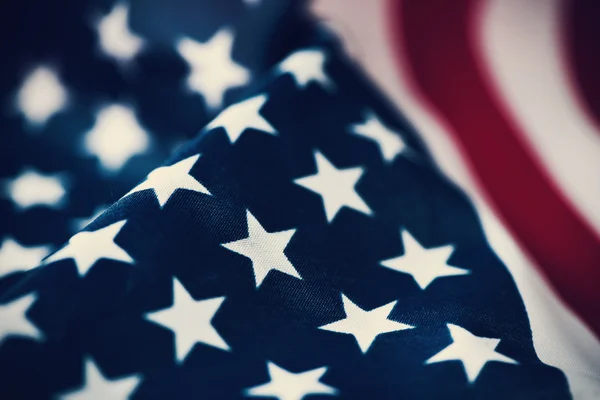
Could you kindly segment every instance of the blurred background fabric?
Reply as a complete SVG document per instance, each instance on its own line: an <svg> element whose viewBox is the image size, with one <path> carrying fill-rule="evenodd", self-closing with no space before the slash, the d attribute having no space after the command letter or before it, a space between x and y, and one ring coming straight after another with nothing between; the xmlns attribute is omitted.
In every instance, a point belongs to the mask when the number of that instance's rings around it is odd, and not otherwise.
<svg viewBox="0 0 600 400"><path fill-rule="evenodd" d="M5 56L1 66L0 89L2 96L0 163L2 194L0 201L0 236L24 246L44 246L42 252L59 245L142 179L150 170L163 162L178 144L191 137L224 107L239 96L251 80L306 38L306 22L300 17L286 18L284 14L303 15L296 10L303 5L296 1L265 1L259 6L250 1L226 0L213 7L211 1L137 2L91 1L67 1L56 4L28 0L4 5L0 17L1 51ZM217 92L217 99L208 101L201 91L186 83L195 54L184 57L176 45L182 39L205 44L219 32L217 39L230 42L225 51L240 66L244 76L230 87L226 77L223 83L202 90Z"/></svg>

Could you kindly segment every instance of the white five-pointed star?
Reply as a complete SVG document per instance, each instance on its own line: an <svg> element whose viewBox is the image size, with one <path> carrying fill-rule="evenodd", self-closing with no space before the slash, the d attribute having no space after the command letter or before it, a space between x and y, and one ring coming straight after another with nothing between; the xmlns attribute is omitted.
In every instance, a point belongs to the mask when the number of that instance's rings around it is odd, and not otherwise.
<svg viewBox="0 0 600 400"><path fill-rule="evenodd" d="M38 297L35 294L31 293L14 300L8 304L0 305L0 347L6 338L11 336L28 337L38 340L43 338L42 332L33 324L28 320L26 314L29 309Z"/></svg>
<svg viewBox="0 0 600 400"><path fill-rule="evenodd" d="M142 153L148 149L150 140L147 133L140 125L132 109L123 105L113 104L100 109L97 114L95 125L85 136L84 143L86 149L89 154L97 156L104 168L112 172L117 171L134 155Z"/></svg>
<svg viewBox="0 0 600 400"><path fill-rule="evenodd" d="M99 259L108 259L131 264L135 262L131 256L114 241L117 236L127 221L125 219L95 231L83 231L73 236L65 246L44 260L44 264L50 263L61 260L72 258L75 263L80 276L84 276Z"/></svg>
<svg viewBox="0 0 600 400"><path fill-rule="evenodd" d="M225 129L231 143L235 143L245 130L249 128L255 129L273 135L277 135L275 128L260 114L260 110L267 101L269 97L265 94L261 94L232 105L224 110L213 120L207 125L206 129L209 130L221 127Z"/></svg>
<svg viewBox="0 0 600 400"><path fill-rule="evenodd" d="M108 399L121 400L125 400L129 398L141 381L140 375L130 375L115 379L106 379L96 365L91 359L87 358L84 365L84 382L83 387L68 392L60 395L60 399L65 400L104 400Z"/></svg>
<svg viewBox="0 0 600 400"><path fill-rule="evenodd" d="M310 82L315 82L320 83L324 88L331 89L334 85L326 74L324 69L324 65L326 61L326 55L322 50L312 49L307 50L301 50L292 54L282 61L278 68L281 74L290 73L298 87L303 88L307 86Z"/></svg>
<svg viewBox="0 0 600 400"><path fill-rule="evenodd" d="M189 157L170 166L160 167L154 170L148 175L147 179L122 197L126 197L134 193L146 190L153 190L156 195L160 208L164 207L174 193L179 189L183 189L210 195L209 191L189 173L201 155L199 154Z"/></svg>
<svg viewBox="0 0 600 400"><path fill-rule="evenodd" d="M426 361L426 364L455 360L461 361L470 383L474 382L487 362L492 361L514 364L518 364L518 362L506 356L495 351L500 339L480 337L474 335L465 329L459 326L451 324L447 324L454 342Z"/></svg>
<svg viewBox="0 0 600 400"><path fill-rule="evenodd" d="M357 167L342 169L337 169L333 164L329 162L325 156L318 151L314 153L317 169L316 174L300 178L294 180L295 183L320 195L322 198L326 215L328 222L333 220L341 208L345 206L368 215L372 215L372 211L356 191L355 187L364 172L363 167Z"/></svg>
<svg viewBox="0 0 600 400"><path fill-rule="evenodd" d="M204 98L208 107L217 108L222 106L224 94L229 89L245 85L249 82L251 75L249 70L233 61L231 56L234 39L233 31L224 27L205 43L200 43L189 38L180 39L176 45L179 52L189 65L191 71L187 79L187 84L190 89L199 92Z"/></svg>
<svg viewBox="0 0 600 400"><path fill-rule="evenodd" d="M139 52L143 46L143 42L142 38L134 34L129 30L128 23L128 18L129 10L127 5L123 4L119 4L114 7L110 13L102 17L98 22L96 26L100 48L104 54L115 59L120 62L127 62L133 59Z"/></svg>
<svg viewBox="0 0 600 400"><path fill-rule="evenodd" d="M32 125L43 125L51 116L60 111L67 105L68 96L66 90L61 83L56 73L48 67L44 66L39 66L29 74L23 83L17 94L16 103L16 107L27 119Z"/></svg>
<svg viewBox="0 0 600 400"><path fill-rule="evenodd" d="M436 279L440 277L452 276L470 274L469 270L448 266L447 261L454 250L454 245L447 245L428 249L421 246L419 242L406 230L401 230L401 235L404 248L404 255L381 261L381 265L393 270L411 275L422 290L424 289Z"/></svg>
<svg viewBox="0 0 600 400"><path fill-rule="evenodd" d="M295 229L276 232L267 232L253 215L247 210L248 237L240 240L222 244L222 246L232 251L242 255L250 259L253 267L256 286L258 288L262 283L266 277L273 269L300 279L302 278L284 253L285 249L295 232Z"/></svg>
<svg viewBox="0 0 600 400"><path fill-rule="evenodd" d="M66 193L64 177L59 174L42 174L32 170L28 170L13 179L6 182L5 189L14 203L19 209L24 210L30 207L41 205L53 208L60 208L64 203L64 198Z"/></svg>
<svg viewBox="0 0 600 400"><path fill-rule="evenodd" d="M5 238L0 246L0 278L15 272L29 270L39 265L42 259L50 253L50 246L21 246L18 242L11 238Z"/></svg>
<svg viewBox="0 0 600 400"><path fill-rule="evenodd" d="M369 311L364 310L355 304L348 298L342 294L343 305L346 316L344 319L319 327L321 329L341 333L350 334L354 336L362 352L366 353L378 335L413 328L413 326L391 320L388 318L397 302L397 300Z"/></svg>
<svg viewBox="0 0 600 400"><path fill-rule="evenodd" d="M377 117L373 112L369 112L364 122L351 125L351 132L357 135L374 141L378 146L384 160L389 163L393 161L395 157L404 151L407 147L402 138L398 133L385 126Z"/></svg>
<svg viewBox="0 0 600 400"><path fill-rule="evenodd" d="M267 363L270 381L264 384L249 388L245 390L245 395L252 397L275 397L279 400L302 400L305 396L321 394L328 395L337 395L337 389L320 382L320 380L327 370L327 367L322 367L302 372L296 373L291 372L284 369L271 362Z"/></svg>
<svg viewBox="0 0 600 400"><path fill-rule="evenodd" d="M173 277L173 284L174 300L173 305L169 308L146 314L146 318L156 323L172 330L175 335L176 359L181 364L197 342L225 350L231 349L213 326L211 321L219 309L226 297L218 297L201 300L194 300L179 281Z"/></svg>

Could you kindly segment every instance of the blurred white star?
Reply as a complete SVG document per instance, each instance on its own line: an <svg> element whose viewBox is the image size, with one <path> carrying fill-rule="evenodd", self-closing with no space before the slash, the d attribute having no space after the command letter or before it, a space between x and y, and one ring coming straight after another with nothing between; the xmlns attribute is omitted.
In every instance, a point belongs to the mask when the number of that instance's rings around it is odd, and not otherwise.
<svg viewBox="0 0 600 400"><path fill-rule="evenodd" d="M82 387L65 393L59 396L61 400L102 400L106 399L121 400L126 400L132 395L142 379L140 375L130 375L114 379L107 379L101 372L96 365L91 359L86 358L84 368L84 383Z"/></svg>
<svg viewBox="0 0 600 400"><path fill-rule="evenodd" d="M365 121L360 123L354 124L350 127L352 133L370 140L374 142L378 147L383 158L387 163L391 163L396 157L404 151L407 147L400 134L386 126L382 122L372 111L367 112Z"/></svg>
<svg viewBox="0 0 600 400"><path fill-rule="evenodd" d="M10 198L19 209L24 210L33 206L42 205L53 208L59 208L64 205L64 198L66 193L65 184L65 179L59 174L50 175L52 174L45 175L32 170L26 170L18 176L13 179L6 182L4 188Z"/></svg>
<svg viewBox="0 0 600 400"><path fill-rule="evenodd" d="M255 397L267 397L276 398L279 400L301 400L308 396L321 394L333 396L337 395L337 389L331 386L324 384L320 380L327 371L327 367L322 367L311 370L295 373L284 369L272 362L267 364L270 381L266 383L246 389L245 392L246 396Z"/></svg>
<svg viewBox="0 0 600 400"><path fill-rule="evenodd" d="M132 60L139 52L142 48L144 43L142 38L131 32L128 26L128 18L129 10L127 5L123 4L119 4L114 7L110 13L105 15L97 22L96 26L100 48L105 55L113 58L120 62L127 62Z"/></svg>
<svg viewBox="0 0 600 400"><path fill-rule="evenodd" d="M41 260L49 254L51 250L50 246L23 246L18 242L11 238L5 238L0 246L0 278L15 272L26 271L38 266L41 262Z"/></svg>
<svg viewBox="0 0 600 400"><path fill-rule="evenodd" d="M295 52L282 61L278 68L281 74L289 73L292 77L298 87L305 88L309 83L314 82L321 84L325 88L329 90L333 89L333 83L325 72L324 65L326 61L326 55L322 50L314 49L308 49Z"/></svg>
<svg viewBox="0 0 600 400"><path fill-rule="evenodd" d="M43 333L28 319L26 314L37 299L37 294L31 293L14 300L7 304L0 305L0 330L0 347L5 339L12 336L27 337L37 340L43 340Z"/></svg>
<svg viewBox="0 0 600 400"><path fill-rule="evenodd" d="M18 91L16 99L16 107L18 111L22 113L31 124L35 126L44 125L49 118L66 107L68 96L67 91L60 81L55 71L46 66L39 66L31 72L26 78Z"/></svg>
<svg viewBox="0 0 600 400"><path fill-rule="evenodd" d="M122 168L129 159L134 155L142 153L148 149L150 141L148 134L140 125L133 110L129 107L118 104L113 104L102 108L97 114L96 122L94 126L86 135L84 139L85 148L89 154L97 156L104 168L110 172L115 172Z"/></svg>
<svg viewBox="0 0 600 400"><path fill-rule="evenodd" d="M189 65L190 73L187 79L187 84L190 89L199 93L203 96L208 107L215 109L222 106L225 92L232 88L246 85L250 81L251 74L249 70L237 63L231 58L234 36L231 29L223 28L205 43L201 43L189 38L180 39L177 44L177 50Z"/></svg>

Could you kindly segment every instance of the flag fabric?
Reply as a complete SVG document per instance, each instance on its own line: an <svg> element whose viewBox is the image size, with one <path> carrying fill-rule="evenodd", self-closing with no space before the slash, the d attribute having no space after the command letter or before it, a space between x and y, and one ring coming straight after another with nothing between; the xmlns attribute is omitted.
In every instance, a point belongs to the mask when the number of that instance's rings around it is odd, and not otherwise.
<svg viewBox="0 0 600 400"><path fill-rule="evenodd" d="M596 2L544 1L527 2L495 0L444 3L435 1L415 2L374 0L368 8L359 1L332 1L313 3L313 11L344 40L347 49L390 99L409 116L443 173L468 194L478 212L487 238L514 278L528 311L536 353L543 361L565 371L574 398L597 398L600 358L598 337L597 262L598 239L597 175L600 150L598 115L597 56L592 43L598 35L596 21L600 10Z"/></svg>
<svg viewBox="0 0 600 400"><path fill-rule="evenodd" d="M493 244L477 199L447 178L423 140L428 135L412 122L412 114L399 111L347 53L337 36L321 26L302 1L228 1L218 2L100 2L53 4L16 4L3 25L15 40L6 44L2 92L10 105L2 115L3 237L0 252L0 399L275 398L279 399L512 398L592 398L598 387L598 364L585 364L577 354L565 358L572 366L548 361L539 346L539 329L523 286ZM576 306L540 257L533 256L571 307ZM423 10L407 1L402 17L417 21ZM594 314L575 308L584 321L594 329ZM597 307L584 288L581 295ZM550 352L562 347L552 339ZM574 331L584 326L574 318Z"/></svg>

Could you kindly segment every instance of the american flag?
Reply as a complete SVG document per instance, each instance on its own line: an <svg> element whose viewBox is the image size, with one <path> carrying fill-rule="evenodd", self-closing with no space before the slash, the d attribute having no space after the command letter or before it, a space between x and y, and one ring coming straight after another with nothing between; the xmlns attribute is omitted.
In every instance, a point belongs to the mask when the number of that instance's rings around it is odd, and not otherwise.
<svg viewBox="0 0 600 400"><path fill-rule="evenodd" d="M588 56L600 14L592 3L552 0L419 1L285 0L64 1L58 4L26 0L5 5L0 20L2 64L0 126L0 399L334 399L428 399L447 398L600 399L600 246L599 169L600 155L598 56Z"/></svg>

